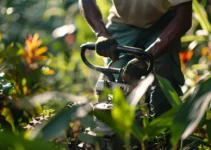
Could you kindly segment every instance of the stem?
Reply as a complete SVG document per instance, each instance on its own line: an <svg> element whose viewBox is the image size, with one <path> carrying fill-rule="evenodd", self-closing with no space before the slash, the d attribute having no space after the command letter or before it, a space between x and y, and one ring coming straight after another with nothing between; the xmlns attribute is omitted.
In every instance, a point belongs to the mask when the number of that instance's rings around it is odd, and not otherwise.
<svg viewBox="0 0 211 150"><path fill-rule="evenodd" d="M180 145L180 150L182 150L183 146L183 140L181 140Z"/></svg>
<svg viewBox="0 0 211 150"><path fill-rule="evenodd" d="M178 144L178 142L177 144L173 145L172 150L177 150L178 145L177 147Z"/></svg>
<svg viewBox="0 0 211 150"><path fill-rule="evenodd" d="M127 132L125 134L125 148L126 150L130 150L130 134L131 133Z"/></svg>
<svg viewBox="0 0 211 150"><path fill-rule="evenodd" d="M145 150L145 146L144 142L141 142L141 150Z"/></svg>

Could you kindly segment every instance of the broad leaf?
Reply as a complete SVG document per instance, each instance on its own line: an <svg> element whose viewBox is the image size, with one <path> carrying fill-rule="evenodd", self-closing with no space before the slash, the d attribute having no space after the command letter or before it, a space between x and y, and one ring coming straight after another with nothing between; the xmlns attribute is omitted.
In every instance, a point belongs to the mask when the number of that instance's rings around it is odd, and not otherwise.
<svg viewBox="0 0 211 150"><path fill-rule="evenodd" d="M14 119L12 113L10 109L6 107L4 107L0 112L2 116L4 116L7 122L10 123L11 127L12 127L12 131L15 132L16 132L16 128L14 123Z"/></svg>
<svg viewBox="0 0 211 150"><path fill-rule="evenodd" d="M124 140L124 131L123 131L118 127L122 125L120 124L114 124L114 119L110 116L103 112L101 112L97 111L99 112L94 112L94 115L99 119L105 123L107 125L112 128L112 130L116 133ZM142 141L145 139L146 135L143 129L135 122L132 124L131 131L132 135L141 142ZM123 119L122 121L124 121Z"/></svg>
<svg viewBox="0 0 211 150"><path fill-rule="evenodd" d="M114 106L112 110L111 111L112 118L113 118L115 122L114 123L119 125L119 128L123 130L121 131L128 132L129 132L132 125L134 121L135 115L135 108L129 105L126 100L122 92L119 88L116 88L113 93L113 102ZM124 121L123 119L124 117Z"/></svg>
<svg viewBox="0 0 211 150"><path fill-rule="evenodd" d="M146 133L150 139L151 138L152 138L160 134L161 134L166 131L171 127L173 122L173 118L175 114L177 109L172 109L168 111L163 114L149 123L149 124L145 129Z"/></svg>
<svg viewBox="0 0 211 150"><path fill-rule="evenodd" d="M182 102L179 97L177 93L169 81L163 78L158 75L156 75L157 81L158 79L159 84L167 99L173 108L177 108L177 107L181 106Z"/></svg>
<svg viewBox="0 0 211 150"><path fill-rule="evenodd" d="M195 91L192 96L188 98L176 114L174 120L172 127L172 137L171 141L174 145L181 137L182 140L187 138L195 129L199 124L202 119L211 100L211 77L209 76L204 82L200 82L200 84L196 87Z"/></svg>
<svg viewBox="0 0 211 150"><path fill-rule="evenodd" d="M70 122L76 120L74 119L78 119L86 117L91 110L91 108L89 104L82 104L84 105L79 105L73 106L64 110L58 114L51 120L45 125L41 128L36 129L32 132L31 137L32 139L36 137L41 133L41 136L45 138L51 138L57 136L63 130L67 128Z"/></svg>
<svg viewBox="0 0 211 150"><path fill-rule="evenodd" d="M121 129L118 128L118 125L114 124L114 119L110 116L104 112L96 111L94 111L93 114L94 116L103 122L107 125L112 128L113 131L120 135L121 138L123 139L124 136Z"/></svg>

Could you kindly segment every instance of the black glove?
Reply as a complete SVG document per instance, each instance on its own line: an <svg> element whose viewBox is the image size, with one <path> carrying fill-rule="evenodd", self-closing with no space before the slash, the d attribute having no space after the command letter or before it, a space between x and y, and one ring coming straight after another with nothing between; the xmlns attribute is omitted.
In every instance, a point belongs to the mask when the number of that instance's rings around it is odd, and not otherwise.
<svg viewBox="0 0 211 150"><path fill-rule="evenodd" d="M118 60L119 56L119 54L117 50L117 46L118 44L116 40L112 38L108 38L104 37L101 36L101 38L100 36L95 44L96 44L96 51L98 55L106 57L109 57L113 60L111 61L115 61Z"/></svg>
<svg viewBox="0 0 211 150"><path fill-rule="evenodd" d="M146 76L147 75L148 65L148 60L143 57L138 57L140 58L135 58L128 62L122 75L122 77L123 81L124 81L129 84L136 86L138 82L142 76Z"/></svg>

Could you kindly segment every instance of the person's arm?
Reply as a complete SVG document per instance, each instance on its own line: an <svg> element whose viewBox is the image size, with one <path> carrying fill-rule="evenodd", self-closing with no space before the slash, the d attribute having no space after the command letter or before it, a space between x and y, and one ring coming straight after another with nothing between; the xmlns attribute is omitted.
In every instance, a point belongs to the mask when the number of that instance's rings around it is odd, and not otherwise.
<svg viewBox="0 0 211 150"><path fill-rule="evenodd" d="M81 11L81 12L87 21L94 31L98 39L97 38L96 47L96 51L98 55L106 57L109 57L114 61L118 60L119 52L118 54L117 48L116 50L118 44L116 40L112 38L105 25L102 18L102 15L96 3L96 0L79 0L79 7Z"/></svg>
<svg viewBox="0 0 211 150"><path fill-rule="evenodd" d="M153 55L155 59L166 52L167 50L168 52L168 47L177 39L179 38L186 33L191 26L192 22L192 1L184 3L175 6L176 11L176 15L172 20L162 32L160 36L153 45L148 48L147 51L151 52Z"/></svg>
<svg viewBox="0 0 211 150"><path fill-rule="evenodd" d="M102 18L102 15L96 3L96 0L79 0L79 7L81 12L91 27L94 31L97 37L103 36L104 37L110 37L110 35L107 29L106 28Z"/></svg>

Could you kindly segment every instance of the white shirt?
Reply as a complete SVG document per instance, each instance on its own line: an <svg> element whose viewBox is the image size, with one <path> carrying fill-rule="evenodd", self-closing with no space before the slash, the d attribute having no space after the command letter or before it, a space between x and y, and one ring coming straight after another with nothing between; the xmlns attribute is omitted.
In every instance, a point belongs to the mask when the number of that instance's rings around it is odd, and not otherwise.
<svg viewBox="0 0 211 150"><path fill-rule="evenodd" d="M151 26L155 23L172 7L185 2L192 1L190 0L112 0L113 4L112 8L110 10L110 16L109 14L108 20L119 23L122 23L136 26L142 28L147 28Z"/></svg>

